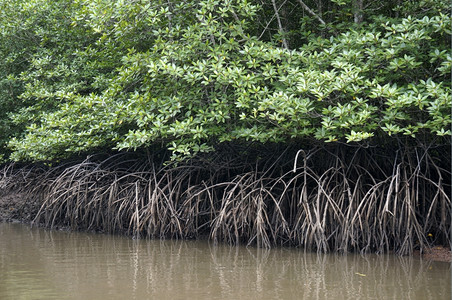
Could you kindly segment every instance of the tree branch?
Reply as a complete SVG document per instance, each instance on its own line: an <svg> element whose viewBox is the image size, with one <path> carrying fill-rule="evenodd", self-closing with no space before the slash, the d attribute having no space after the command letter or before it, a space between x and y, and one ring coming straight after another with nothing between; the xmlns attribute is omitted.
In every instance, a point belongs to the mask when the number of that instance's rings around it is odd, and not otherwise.
<svg viewBox="0 0 452 300"><path fill-rule="evenodd" d="M281 20L279 16L278 10L276 5L275 0L272 0L272 4L274 9L276 18L278 23L279 31L281 32L282 36L282 42L285 49L289 49L287 41L285 37L284 36L284 32L285 32L281 22Z"/></svg>
<svg viewBox="0 0 452 300"><path fill-rule="evenodd" d="M303 8L309 13L316 18L317 18L322 25L326 25L325 21L318 15L307 6L302 0L298 0L298 1Z"/></svg>

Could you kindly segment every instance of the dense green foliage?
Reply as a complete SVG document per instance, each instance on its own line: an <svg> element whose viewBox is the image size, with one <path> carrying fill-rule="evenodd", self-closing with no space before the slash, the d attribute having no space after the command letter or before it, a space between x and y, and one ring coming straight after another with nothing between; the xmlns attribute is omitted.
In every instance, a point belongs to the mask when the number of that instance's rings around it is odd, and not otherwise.
<svg viewBox="0 0 452 300"><path fill-rule="evenodd" d="M158 147L171 150L175 159L183 159L199 152L211 151L219 144L226 142L290 143L305 140L311 143L342 142L370 145L378 143L424 144L449 142L451 117L451 66L449 1L366 1L362 0L258 1L235 0L169 1L0 0L0 137L1 153L11 160L50 160L98 150Z"/></svg>

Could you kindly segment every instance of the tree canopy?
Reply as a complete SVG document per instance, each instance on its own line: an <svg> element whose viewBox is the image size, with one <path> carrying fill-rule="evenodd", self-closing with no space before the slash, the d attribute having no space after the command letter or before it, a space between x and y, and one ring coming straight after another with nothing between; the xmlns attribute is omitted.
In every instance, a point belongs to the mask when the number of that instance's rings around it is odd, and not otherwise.
<svg viewBox="0 0 452 300"><path fill-rule="evenodd" d="M0 0L0 144L3 160L55 160L82 153L103 150L129 150L156 147L170 150L177 160L214 150L216 146L228 142L289 143L301 141L368 145L386 143L450 143L451 105L451 25L449 1L294 0L290 1L229 0L171 1Z"/></svg>

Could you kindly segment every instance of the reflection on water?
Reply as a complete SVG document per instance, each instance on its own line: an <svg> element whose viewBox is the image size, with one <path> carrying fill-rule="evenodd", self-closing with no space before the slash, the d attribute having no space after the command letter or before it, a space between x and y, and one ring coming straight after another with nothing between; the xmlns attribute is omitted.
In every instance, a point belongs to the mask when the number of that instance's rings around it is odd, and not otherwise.
<svg viewBox="0 0 452 300"><path fill-rule="evenodd" d="M451 299L451 275L449 263L423 261L418 258L383 255L319 255L296 249L277 249L267 250L242 247L214 246L205 241L186 241L132 240L125 237L49 231L33 228L18 224L0 224L0 300L31 299L207 299L423 299Z"/></svg>

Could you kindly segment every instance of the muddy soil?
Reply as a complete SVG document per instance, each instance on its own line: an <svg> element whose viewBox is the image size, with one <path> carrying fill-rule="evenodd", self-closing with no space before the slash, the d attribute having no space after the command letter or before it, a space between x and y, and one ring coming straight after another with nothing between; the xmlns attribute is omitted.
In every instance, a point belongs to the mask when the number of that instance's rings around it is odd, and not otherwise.
<svg viewBox="0 0 452 300"><path fill-rule="evenodd" d="M424 259L428 260L446 262L452 262L452 253L450 248L449 247L439 246L433 246L433 247L426 249L423 250L422 254L419 250L415 251L414 256L420 257L418 256L420 256Z"/></svg>
<svg viewBox="0 0 452 300"><path fill-rule="evenodd" d="M9 193L5 194L0 194L0 222L22 222L26 223L31 222L38 211L40 207L40 205L37 200L33 199L28 199L26 195L22 193Z"/></svg>

